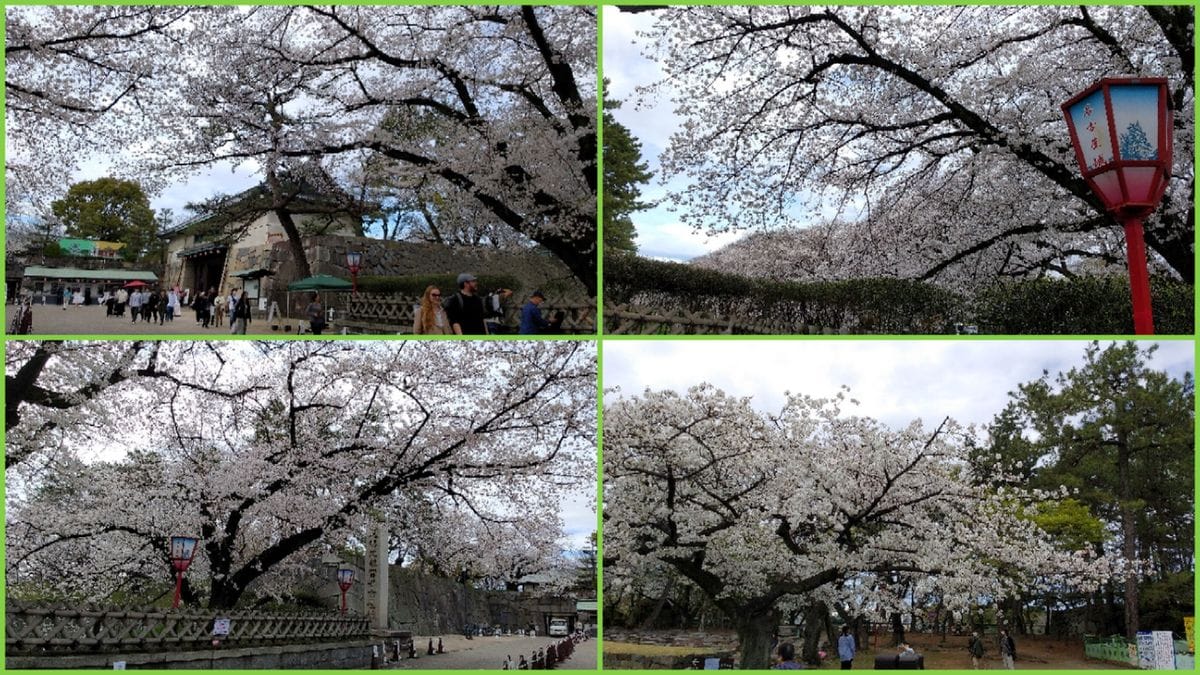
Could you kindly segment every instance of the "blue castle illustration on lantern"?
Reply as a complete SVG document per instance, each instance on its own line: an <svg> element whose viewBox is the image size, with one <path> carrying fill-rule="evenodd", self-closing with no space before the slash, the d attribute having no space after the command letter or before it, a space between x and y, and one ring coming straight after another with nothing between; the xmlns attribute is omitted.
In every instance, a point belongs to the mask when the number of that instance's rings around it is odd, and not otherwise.
<svg viewBox="0 0 1200 675"><path fill-rule="evenodd" d="M1149 141L1139 122L1135 121L1127 126L1125 131L1120 135L1120 152L1122 159L1131 160L1157 160L1158 156L1157 151Z"/></svg>

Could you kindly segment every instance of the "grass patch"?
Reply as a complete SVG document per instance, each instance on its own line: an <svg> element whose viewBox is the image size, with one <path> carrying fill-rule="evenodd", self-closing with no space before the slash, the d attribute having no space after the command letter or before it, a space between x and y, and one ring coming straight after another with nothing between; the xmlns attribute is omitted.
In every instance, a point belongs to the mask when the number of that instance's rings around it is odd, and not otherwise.
<svg viewBox="0 0 1200 675"><path fill-rule="evenodd" d="M603 650L606 655L613 654L640 656L681 656L718 653L719 649L708 647L674 646L620 642L605 640L603 644Z"/></svg>

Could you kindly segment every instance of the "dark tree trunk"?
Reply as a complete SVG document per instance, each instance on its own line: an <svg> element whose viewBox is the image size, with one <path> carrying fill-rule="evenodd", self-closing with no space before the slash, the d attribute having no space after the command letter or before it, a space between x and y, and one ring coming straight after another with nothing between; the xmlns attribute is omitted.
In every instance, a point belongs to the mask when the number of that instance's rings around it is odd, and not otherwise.
<svg viewBox="0 0 1200 675"><path fill-rule="evenodd" d="M1128 436L1127 432L1119 432L1118 437L1117 450L1118 496L1120 508L1122 539L1122 558L1131 563L1137 560L1137 514L1131 504L1132 482L1130 465L1131 461ZM1135 640L1139 629L1139 608L1140 600L1137 576L1127 572L1123 581L1124 621L1125 635L1128 640Z"/></svg>
<svg viewBox="0 0 1200 675"><path fill-rule="evenodd" d="M739 640L740 668L744 670L762 670L770 668L773 656L770 652L779 620L779 613L773 609L755 611L746 611L732 616Z"/></svg>
<svg viewBox="0 0 1200 675"><path fill-rule="evenodd" d="M903 642L905 642L905 631L901 614L898 612L893 612L890 617L893 635L893 646L898 645Z"/></svg>
<svg viewBox="0 0 1200 675"><path fill-rule="evenodd" d="M278 208L273 211L278 218L282 227L286 233L289 247L296 268L298 280L312 276L311 269L304 250L302 238L291 214L287 208Z"/></svg>
<svg viewBox="0 0 1200 675"><path fill-rule="evenodd" d="M642 624L642 629L645 630L653 629L658 618L662 610L667 603L674 587L674 577L670 577L652 611Z"/></svg>
<svg viewBox="0 0 1200 675"><path fill-rule="evenodd" d="M813 665L819 665L818 647L822 632L827 622L828 612L824 603L814 602L806 607L804 611L803 628L803 641L802 658L805 663Z"/></svg>

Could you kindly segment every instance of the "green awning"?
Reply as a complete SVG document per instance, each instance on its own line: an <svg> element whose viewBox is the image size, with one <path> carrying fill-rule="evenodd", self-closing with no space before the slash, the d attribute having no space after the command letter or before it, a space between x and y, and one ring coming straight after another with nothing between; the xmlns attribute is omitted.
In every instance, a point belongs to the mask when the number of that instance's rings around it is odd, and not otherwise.
<svg viewBox="0 0 1200 675"><path fill-rule="evenodd" d="M24 271L24 277L29 278L34 277L39 278L81 280L114 281L120 281L124 282L138 280L148 282L154 282L158 280L157 275L153 272L141 270L91 270L85 269L36 266L27 266Z"/></svg>
<svg viewBox="0 0 1200 675"><path fill-rule="evenodd" d="M299 280L288 285L288 291L348 291L352 290L353 286L351 282L335 277L327 275L317 275Z"/></svg>

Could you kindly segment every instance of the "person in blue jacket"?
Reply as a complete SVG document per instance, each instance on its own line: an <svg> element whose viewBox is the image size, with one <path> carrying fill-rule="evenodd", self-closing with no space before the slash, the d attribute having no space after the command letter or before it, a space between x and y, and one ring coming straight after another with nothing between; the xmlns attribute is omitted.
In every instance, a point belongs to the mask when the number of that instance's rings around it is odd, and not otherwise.
<svg viewBox="0 0 1200 675"><path fill-rule="evenodd" d="M837 642L838 653L841 664L841 669L851 669L853 659L856 652L856 645L854 636L851 634L849 626L843 626L841 634Z"/></svg>
<svg viewBox="0 0 1200 675"><path fill-rule="evenodd" d="M518 334L526 335L542 333L552 325L542 316L540 306L545 300L545 296L541 290L535 290L522 308Z"/></svg>

